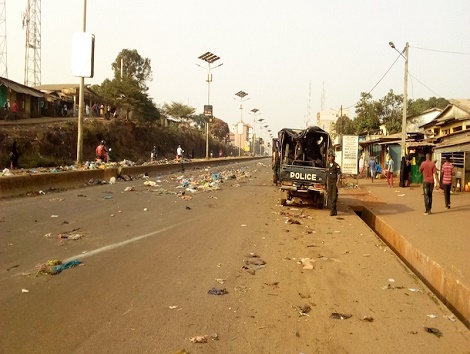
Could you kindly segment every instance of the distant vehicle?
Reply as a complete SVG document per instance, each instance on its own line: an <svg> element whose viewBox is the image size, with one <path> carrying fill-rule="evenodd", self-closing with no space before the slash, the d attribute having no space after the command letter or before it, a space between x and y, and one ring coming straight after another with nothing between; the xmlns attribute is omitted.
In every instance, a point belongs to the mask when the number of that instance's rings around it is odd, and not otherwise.
<svg viewBox="0 0 470 354"><path fill-rule="evenodd" d="M295 197L299 198L302 202L307 200L317 204L319 208L323 208L325 201L327 174L326 170L327 164L327 153L331 143L330 135L325 131L318 127L314 126L303 130L299 129L293 129L283 128L278 134L280 153L279 182L281 187L281 204L286 205L288 200L292 200Z"/></svg>

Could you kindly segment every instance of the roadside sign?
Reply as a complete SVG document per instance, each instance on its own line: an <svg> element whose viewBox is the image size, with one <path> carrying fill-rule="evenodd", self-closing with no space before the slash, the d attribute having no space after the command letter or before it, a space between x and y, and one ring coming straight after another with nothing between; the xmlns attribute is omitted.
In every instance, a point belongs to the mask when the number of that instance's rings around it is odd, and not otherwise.
<svg viewBox="0 0 470 354"><path fill-rule="evenodd" d="M344 135L342 143L342 161L341 168L343 174L349 174L358 175L358 136L354 135Z"/></svg>

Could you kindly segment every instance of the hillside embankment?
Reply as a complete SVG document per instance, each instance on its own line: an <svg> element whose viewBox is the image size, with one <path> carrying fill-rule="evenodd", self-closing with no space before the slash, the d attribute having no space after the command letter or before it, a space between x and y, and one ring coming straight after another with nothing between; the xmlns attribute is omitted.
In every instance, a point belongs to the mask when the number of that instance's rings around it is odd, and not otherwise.
<svg viewBox="0 0 470 354"><path fill-rule="evenodd" d="M195 158L205 158L205 136L198 130L173 126L163 127L156 124L138 125L132 122L119 120L108 120L92 118L84 120L83 127L83 161L93 161L95 157L95 149L101 140L105 140L107 147L111 147L110 160L115 161L130 160L138 164L149 160L152 148L156 144L158 151L158 158L174 159L178 143L184 148L186 157ZM17 141L19 153L19 169L60 166L74 164L77 157L77 142L78 128L76 119L49 119L29 119L7 124L0 124L0 166L5 169L10 167L10 152L13 142ZM224 156L229 156L231 152L227 146L213 139L209 139L209 150L217 157L221 149Z"/></svg>

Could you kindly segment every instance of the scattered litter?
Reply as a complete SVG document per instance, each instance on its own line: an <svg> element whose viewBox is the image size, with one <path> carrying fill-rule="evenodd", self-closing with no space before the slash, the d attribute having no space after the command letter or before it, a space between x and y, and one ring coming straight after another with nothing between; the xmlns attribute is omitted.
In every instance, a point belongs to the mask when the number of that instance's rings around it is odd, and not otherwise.
<svg viewBox="0 0 470 354"><path fill-rule="evenodd" d="M51 218L57 218L60 216L56 215L51 215Z"/></svg>
<svg viewBox="0 0 470 354"><path fill-rule="evenodd" d="M373 322L374 320L374 318L370 316L364 316L362 320L365 322Z"/></svg>
<svg viewBox="0 0 470 354"><path fill-rule="evenodd" d="M148 180L143 183L143 184L147 186L156 187L157 185L157 183L153 181Z"/></svg>
<svg viewBox="0 0 470 354"><path fill-rule="evenodd" d="M104 196L104 199L111 199L114 197L111 195L108 195Z"/></svg>
<svg viewBox="0 0 470 354"><path fill-rule="evenodd" d="M124 189L125 192L130 191L135 191L135 187L133 186L131 187L129 186Z"/></svg>
<svg viewBox="0 0 470 354"><path fill-rule="evenodd" d="M214 287L212 288L208 291L208 294L217 295L223 295L228 294L228 292L225 288L223 289L219 289Z"/></svg>
<svg viewBox="0 0 470 354"><path fill-rule="evenodd" d="M396 196L401 197L405 196L405 194L399 194Z"/></svg>
<svg viewBox="0 0 470 354"><path fill-rule="evenodd" d="M432 318L432 319L437 318L437 315L433 314L428 314L427 317Z"/></svg>
<svg viewBox="0 0 470 354"><path fill-rule="evenodd" d="M6 269L6 271L9 271L20 266L19 264L15 265L14 265Z"/></svg>
<svg viewBox="0 0 470 354"><path fill-rule="evenodd" d="M408 288L409 291L414 292L422 292L422 290L417 288Z"/></svg>
<svg viewBox="0 0 470 354"><path fill-rule="evenodd" d="M45 195L46 193L44 191L40 190L38 193L41 195Z"/></svg>
<svg viewBox="0 0 470 354"><path fill-rule="evenodd" d="M390 284L387 285L382 287L383 290L392 289L404 289L404 286L394 286Z"/></svg>
<svg viewBox="0 0 470 354"><path fill-rule="evenodd" d="M116 179L114 176L110 178L109 183L109 184L113 184L116 183Z"/></svg>
<svg viewBox="0 0 470 354"><path fill-rule="evenodd" d="M64 200L64 198L52 198L50 199L49 200L49 201L54 202L60 202Z"/></svg>
<svg viewBox="0 0 470 354"><path fill-rule="evenodd" d="M219 338L217 333L212 333L214 334L206 335L202 335L189 338L190 342L195 343L207 343L209 339L210 340L218 340Z"/></svg>
<svg viewBox="0 0 470 354"><path fill-rule="evenodd" d="M266 263L265 261L261 259L258 255L254 253L251 253L245 256L249 259L244 259L244 264L241 268L247 270L250 274L254 275L256 271L257 270L265 267Z"/></svg>
<svg viewBox="0 0 470 354"><path fill-rule="evenodd" d="M299 318L301 316L305 316L309 317L311 316L307 314L311 311L311 307L307 304L306 304L302 306L295 307L299 314Z"/></svg>
<svg viewBox="0 0 470 354"><path fill-rule="evenodd" d="M143 211L148 211L148 209L146 208L144 208Z"/></svg>
<svg viewBox="0 0 470 354"><path fill-rule="evenodd" d="M221 278L215 278L215 281L221 284L224 284L226 280Z"/></svg>
<svg viewBox="0 0 470 354"><path fill-rule="evenodd" d="M334 314L333 312L330 316L330 318L336 319L340 319L342 320L344 319L348 319L352 317L352 315L350 314L343 314L334 312Z"/></svg>
<svg viewBox="0 0 470 354"><path fill-rule="evenodd" d="M187 210L191 210L191 207L190 207L186 205L185 209Z"/></svg>
<svg viewBox="0 0 470 354"><path fill-rule="evenodd" d="M169 306L169 309L176 309L179 307L175 305L172 306Z"/></svg>
<svg viewBox="0 0 470 354"><path fill-rule="evenodd" d="M390 282L394 282L396 281L392 278L389 278L388 281Z"/></svg>
<svg viewBox="0 0 470 354"><path fill-rule="evenodd" d="M369 254L363 254L363 257L369 257L371 255Z"/></svg>
<svg viewBox="0 0 470 354"><path fill-rule="evenodd" d="M288 218L285 223L288 224L296 224L300 225L301 223L299 221L292 218Z"/></svg>
<svg viewBox="0 0 470 354"><path fill-rule="evenodd" d="M314 264L313 266L312 262L316 262L315 261L309 258L301 258L299 263L303 265L303 269L310 270L314 269Z"/></svg>
<svg viewBox="0 0 470 354"><path fill-rule="evenodd" d="M29 290L25 289L22 289L22 293L29 293Z"/></svg>
<svg viewBox="0 0 470 354"><path fill-rule="evenodd" d="M46 238L52 238L52 233L48 233L43 236Z"/></svg>
<svg viewBox="0 0 470 354"><path fill-rule="evenodd" d="M445 315L443 316L445 320L446 319L447 319L453 322L456 322L456 317L453 315Z"/></svg>
<svg viewBox="0 0 470 354"><path fill-rule="evenodd" d="M430 327L424 327L425 331L427 332L435 335L439 338L443 335L442 333L439 329Z"/></svg>
<svg viewBox="0 0 470 354"><path fill-rule="evenodd" d="M279 282L275 281L277 282L266 283L266 282L264 283L265 285L270 286L274 288L280 287L278 286L279 284Z"/></svg>
<svg viewBox="0 0 470 354"><path fill-rule="evenodd" d="M241 227L246 227L248 225L245 224L241 224Z"/></svg>
<svg viewBox="0 0 470 354"><path fill-rule="evenodd" d="M36 267L37 271L36 276L45 274L49 274L53 275L57 274L66 269L78 266L82 263L80 260L73 260L66 263L62 263L61 261L57 260L50 260L43 264L38 264Z"/></svg>
<svg viewBox="0 0 470 354"><path fill-rule="evenodd" d="M86 195L82 194L78 194L77 197L88 197Z"/></svg>

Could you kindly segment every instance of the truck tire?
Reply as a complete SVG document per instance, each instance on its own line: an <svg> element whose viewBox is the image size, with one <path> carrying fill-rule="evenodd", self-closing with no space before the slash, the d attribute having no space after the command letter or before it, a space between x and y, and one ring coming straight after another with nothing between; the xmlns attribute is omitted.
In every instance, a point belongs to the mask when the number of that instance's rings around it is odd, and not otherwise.
<svg viewBox="0 0 470 354"><path fill-rule="evenodd" d="M322 195L318 197L318 207L319 209L323 209L324 208L325 200L325 196L323 193Z"/></svg>
<svg viewBox="0 0 470 354"><path fill-rule="evenodd" d="M286 206L287 204L288 192L286 191L281 191L281 204L282 206Z"/></svg>

